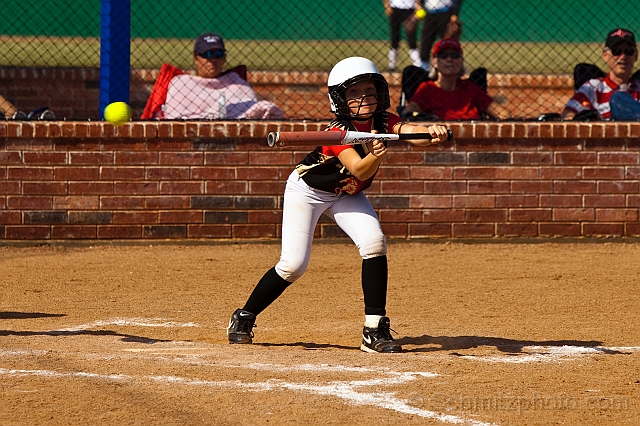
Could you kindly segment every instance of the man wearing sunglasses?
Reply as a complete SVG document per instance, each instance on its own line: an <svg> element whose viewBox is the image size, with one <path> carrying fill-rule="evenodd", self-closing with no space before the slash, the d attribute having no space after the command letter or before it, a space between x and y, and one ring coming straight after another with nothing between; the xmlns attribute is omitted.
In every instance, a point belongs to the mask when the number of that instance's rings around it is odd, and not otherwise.
<svg viewBox="0 0 640 426"><path fill-rule="evenodd" d="M199 36L196 40L194 47L194 54L193 54L197 75L204 78L216 78L222 73L224 65L226 61L226 50L221 36L211 33L207 33Z"/></svg>
<svg viewBox="0 0 640 426"><path fill-rule="evenodd" d="M505 108L494 102L493 98L468 79L462 79L464 72L463 64L464 60L461 45L456 39L446 38L436 42L433 50L432 69L429 76L432 80L424 81L419 85L407 106L406 111L410 113L423 114L428 118L444 120L476 120L482 118L483 113L493 118L503 119L508 117L508 113Z"/></svg>
<svg viewBox="0 0 640 426"><path fill-rule="evenodd" d="M187 74L181 74L172 78L168 86L166 101L163 107L165 119L281 119L285 116L277 105L267 101L258 101L256 94L248 82L235 72L231 71L223 71L227 56L223 39L220 35L213 33L208 33L198 36L194 44L193 57L196 71L195 75Z"/></svg>
<svg viewBox="0 0 640 426"><path fill-rule="evenodd" d="M634 64L639 57L634 34L629 30L618 28L609 32L607 36L603 53L603 58L609 70L605 77L592 79L583 84L567 103L562 113L563 119L568 120L573 119L578 114L592 111L602 120L635 120L640 119L640 82L632 78Z"/></svg>

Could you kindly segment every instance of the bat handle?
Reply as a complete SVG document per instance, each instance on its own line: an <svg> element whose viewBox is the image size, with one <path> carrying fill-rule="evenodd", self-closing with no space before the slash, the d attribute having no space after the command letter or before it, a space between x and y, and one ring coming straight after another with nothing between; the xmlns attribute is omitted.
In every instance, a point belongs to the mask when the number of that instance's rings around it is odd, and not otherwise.
<svg viewBox="0 0 640 426"><path fill-rule="evenodd" d="M453 140L454 134L453 136L453 132L451 129L447 129L447 136L446 140L449 141ZM424 134L426 136L425 139L433 139L433 137L429 134ZM412 135L415 137L415 134ZM422 135L424 135L423 134L419 134ZM412 134L407 134L410 135Z"/></svg>
<svg viewBox="0 0 640 426"><path fill-rule="evenodd" d="M401 140L424 139L430 140L434 138L433 137L430 133L404 133L398 135L398 139ZM446 140L449 141L453 140L454 134L453 136L453 131L451 129L447 129L447 136Z"/></svg>

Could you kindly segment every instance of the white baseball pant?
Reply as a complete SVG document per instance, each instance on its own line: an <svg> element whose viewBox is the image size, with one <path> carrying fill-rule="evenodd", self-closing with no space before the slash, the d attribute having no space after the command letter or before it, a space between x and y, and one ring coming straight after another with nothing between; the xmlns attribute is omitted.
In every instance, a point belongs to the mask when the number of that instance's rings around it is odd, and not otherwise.
<svg viewBox="0 0 640 426"><path fill-rule="evenodd" d="M358 248L361 258L366 259L386 255L387 251L386 240L376 213L363 192L354 195L329 193L309 187L294 169L288 179L285 190L284 198L282 232L282 249L280 259L275 268L280 277L291 283L300 278L306 270L308 266L315 227L320 217L324 213L330 217L353 241Z"/></svg>

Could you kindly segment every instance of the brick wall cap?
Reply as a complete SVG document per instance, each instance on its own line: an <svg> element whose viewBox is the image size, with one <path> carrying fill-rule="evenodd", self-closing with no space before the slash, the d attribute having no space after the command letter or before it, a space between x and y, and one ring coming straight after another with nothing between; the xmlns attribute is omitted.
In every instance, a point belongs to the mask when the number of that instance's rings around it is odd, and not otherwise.
<svg viewBox="0 0 640 426"><path fill-rule="evenodd" d="M293 128L300 131L311 131L324 130L329 121L301 120L266 121L260 120L218 121L170 121L133 121L118 127L106 122L98 121L60 121L38 122L38 133L49 135L53 139L91 139L107 137L115 135L122 139L167 139L166 135L174 135L173 127L182 129L186 125L192 125L193 131L180 139L203 138L211 138L211 128L201 124L214 124L218 132L228 138L266 138L269 132L289 131ZM613 135L637 139L640 134L640 123L630 122L599 122L595 123L567 122L508 121L496 122L470 121L472 122L446 122L447 126L452 129L457 140L481 138L511 139L517 126L525 125L528 131L516 136L520 139L576 139L609 139ZM33 122L8 121L4 130L0 132L0 139L33 139ZM161 126L163 131L158 131ZM422 123L428 125L433 123Z"/></svg>

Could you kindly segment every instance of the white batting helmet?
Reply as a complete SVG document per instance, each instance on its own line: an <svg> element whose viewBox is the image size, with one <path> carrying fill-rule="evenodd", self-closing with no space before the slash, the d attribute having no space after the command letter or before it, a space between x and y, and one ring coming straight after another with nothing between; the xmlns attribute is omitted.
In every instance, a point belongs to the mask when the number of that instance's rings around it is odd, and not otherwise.
<svg viewBox="0 0 640 426"><path fill-rule="evenodd" d="M328 90L331 107L331 111L341 118L351 118L351 113L347 105L347 101L344 95L346 87L364 80L373 80L377 90L376 100L378 101L376 112L386 111L390 106L390 100L388 84L384 77L382 76L373 62L368 59L361 57L349 57L338 62L332 69L328 78Z"/></svg>

